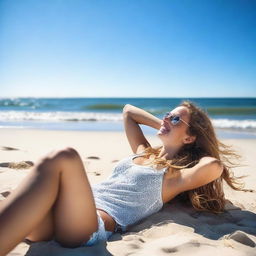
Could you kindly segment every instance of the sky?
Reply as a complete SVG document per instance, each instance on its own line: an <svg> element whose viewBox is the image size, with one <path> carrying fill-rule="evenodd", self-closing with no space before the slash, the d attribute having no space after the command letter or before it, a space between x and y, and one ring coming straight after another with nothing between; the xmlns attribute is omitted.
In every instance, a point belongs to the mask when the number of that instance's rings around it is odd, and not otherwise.
<svg viewBox="0 0 256 256"><path fill-rule="evenodd" d="M256 97L256 0L250 0L103 0L0 0L0 97Z"/></svg>

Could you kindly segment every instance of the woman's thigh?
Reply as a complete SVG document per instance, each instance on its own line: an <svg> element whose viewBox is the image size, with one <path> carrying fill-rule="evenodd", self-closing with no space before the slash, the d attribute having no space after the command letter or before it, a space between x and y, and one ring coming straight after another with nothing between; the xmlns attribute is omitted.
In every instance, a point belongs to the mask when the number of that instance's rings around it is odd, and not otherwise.
<svg viewBox="0 0 256 256"><path fill-rule="evenodd" d="M42 241L46 241L50 240L54 238L53 217L53 215L52 210L51 210L37 227L25 238L33 242Z"/></svg>
<svg viewBox="0 0 256 256"><path fill-rule="evenodd" d="M85 241L89 240L91 234L97 230L98 224L95 204L91 188L82 160L76 151L71 148L67 148L57 159L58 165L61 170L59 191L58 192L58 196L53 208L53 217L54 233L55 239L63 245L72 247L80 244Z"/></svg>

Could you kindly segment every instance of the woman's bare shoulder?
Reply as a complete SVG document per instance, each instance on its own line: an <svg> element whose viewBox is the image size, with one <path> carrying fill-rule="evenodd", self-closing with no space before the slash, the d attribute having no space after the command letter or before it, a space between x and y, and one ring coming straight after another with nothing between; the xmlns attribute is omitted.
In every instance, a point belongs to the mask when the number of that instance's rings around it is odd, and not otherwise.
<svg viewBox="0 0 256 256"><path fill-rule="evenodd" d="M210 156L205 156L201 158L200 159L198 163L200 165L208 165L214 163L221 165L221 161L214 157Z"/></svg>

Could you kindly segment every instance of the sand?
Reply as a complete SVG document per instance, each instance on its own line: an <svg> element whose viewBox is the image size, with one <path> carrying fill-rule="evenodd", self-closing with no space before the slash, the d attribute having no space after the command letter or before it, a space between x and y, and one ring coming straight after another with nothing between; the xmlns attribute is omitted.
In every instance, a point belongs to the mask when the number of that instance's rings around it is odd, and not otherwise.
<svg viewBox="0 0 256 256"><path fill-rule="evenodd" d="M26 243L21 243L7 255L16 256L20 255L35 256L98 255L114 255L118 256L131 255L154 255L158 256L165 255L217 255L247 255L256 255L256 192L241 192L235 191L225 185L224 189L226 197L229 201L226 206L226 212L219 215L196 212L191 206L182 204L175 199L164 206L162 210L131 227L129 231L123 234L114 234L107 243L101 243L96 246L72 249L63 248L52 241L36 243L29 247ZM4 199L19 183L28 174L30 165L40 157L50 151L68 146L77 149L83 160L89 179L92 184L102 181L110 174L117 161L132 153L124 133L120 132L88 132L54 131L13 129L1 129L0 138L0 200ZM233 146L242 156L243 167L239 167L234 170L235 175L249 175L244 179L246 188L256 190L256 177L255 156L256 140L248 139L230 139L222 141ZM154 147L160 143L156 136L149 136L148 139Z"/></svg>

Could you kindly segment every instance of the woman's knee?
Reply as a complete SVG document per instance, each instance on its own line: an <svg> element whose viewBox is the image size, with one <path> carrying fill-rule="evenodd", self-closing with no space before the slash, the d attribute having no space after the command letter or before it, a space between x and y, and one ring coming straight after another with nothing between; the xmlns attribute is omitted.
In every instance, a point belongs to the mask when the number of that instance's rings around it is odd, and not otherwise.
<svg viewBox="0 0 256 256"><path fill-rule="evenodd" d="M67 159L72 160L70 159L75 159L79 158L79 154L78 153L74 148L70 147L66 147L61 149L55 150L53 152L49 153L48 157L49 157L54 160L58 159L62 159L67 160Z"/></svg>
<svg viewBox="0 0 256 256"><path fill-rule="evenodd" d="M64 148L52 151L40 159L39 160L36 165L38 170L49 170L47 169L55 170L59 168L64 162L69 161L74 161L80 159L80 157L78 153L74 148L70 147L65 147L67 148Z"/></svg>

